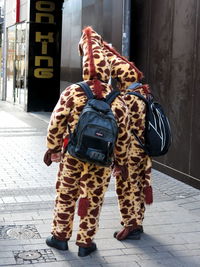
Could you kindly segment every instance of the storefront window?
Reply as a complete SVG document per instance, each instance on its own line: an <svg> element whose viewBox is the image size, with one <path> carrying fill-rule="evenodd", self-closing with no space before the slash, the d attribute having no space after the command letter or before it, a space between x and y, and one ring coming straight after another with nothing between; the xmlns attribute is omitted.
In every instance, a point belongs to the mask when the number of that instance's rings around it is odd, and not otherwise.
<svg viewBox="0 0 200 267"><path fill-rule="evenodd" d="M9 27L7 30L7 85L6 100L24 106L25 104L25 53L26 49L25 42L26 37L25 35L26 23L22 23L15 26Z"/></svg>
<svg viewBox="0 0 200 267"><path fill-rule="evenodd" d="M14 26L7 28L7 85L6 96L6 100L9 101L13 102L14 100L14 90L13 92L14 84L14 69L15 51L15 41L16 35L15 30L16 32L16 27Z"/></svg>
<svg viewBox="0 0 200 267"><path fill-rule="evenodd" d="M16 34L16 47L15 66L15 78L14 97L14 101L19 104L22 105L24 105L25 101L25 53L26 49L25 44L25 23L21 24L19 24L17 25Z"/></svg>

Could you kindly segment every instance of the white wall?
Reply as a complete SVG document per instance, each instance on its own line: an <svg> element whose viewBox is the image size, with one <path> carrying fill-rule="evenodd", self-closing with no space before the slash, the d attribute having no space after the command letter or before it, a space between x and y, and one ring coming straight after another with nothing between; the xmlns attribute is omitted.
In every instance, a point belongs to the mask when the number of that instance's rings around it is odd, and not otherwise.
<svg viewBox="0 0 200 267"><path fill-rule="evenodd" d="M29 21L29 15L30 11L29 10L29 0L21 0L20 5L20 21Z"/></svg>
<svg viewBox="0 0 200 267"><path fill-rule="evenodd" d="M16 0L6 0L5 3L5 21L6 27L8 27L16 23ZM29 11L28 13L29 0L21 0L20 3L20 21L25 21L29 19Z"/></svg>

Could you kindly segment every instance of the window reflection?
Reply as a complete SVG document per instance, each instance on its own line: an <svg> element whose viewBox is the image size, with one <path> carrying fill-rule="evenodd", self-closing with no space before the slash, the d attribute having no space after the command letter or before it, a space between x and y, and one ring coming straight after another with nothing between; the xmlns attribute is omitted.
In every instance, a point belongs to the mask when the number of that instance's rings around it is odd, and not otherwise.
<svg viewBox="0 0 200 267"><path fill-rule="evenodd" d="M14 98L14 94L13 90L14 86L14 68L15 50L15 26L14 26L7 28L7 86L6 99L9 101L13 102Z"/></svg>
<svg viewBox="0 0 200 267"><path fill-rule="evenodd" d="M16 36L16 48L15 67L15 85L14 94L15 102L17 102L19 104L24 105L25 97L25 72L25 28L25 24L23 23L24 24L19 24L17 25Z"/></svg>
<svg viewBox="0 0 200 267"><path fill-rule="evenodd" d="M18 104L23 105L25 104L25 56L26 48L25 44L26 36L26 28L25 30L26 25L25 23L21 23L16 26L9 27L7 30L7 41L8 43L7 48L8 46L7 55L7 94L6 98L7 100Z"/></svg>

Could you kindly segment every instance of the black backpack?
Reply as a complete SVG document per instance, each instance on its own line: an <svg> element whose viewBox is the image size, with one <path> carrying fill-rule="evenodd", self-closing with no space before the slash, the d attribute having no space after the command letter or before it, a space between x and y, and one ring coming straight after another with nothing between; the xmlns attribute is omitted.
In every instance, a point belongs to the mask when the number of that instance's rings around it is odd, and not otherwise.
<svg viewBox="0 0 200 267"><path fill-rule="evenodd" d="M84 91L87 96L88 100L80 115L77 125L73 133L71 133L69 128L70 135L70 139L67 148L69 154L85 162L94 163L101 166L109 166L112 164L113 154L114 149L116 140L118 135L118 126L113 113L110 107L110 105L119 93L118 91L113 91L104 99L100 100L96 99L87 83L81 82L77 83Z"/></svg>
<svg viewBox="0 0 200 267"><path fill-rule="evenodd" d="M153 97L150 93L147 97L146 99L144 96L137 92L129 92L126 94L134 95L145 102L146 104L146 109L145 136L145 144L143 144L141 140L137 135L134 130L132 131L135 137L138 141L140 145L146 153L150 156L159 156L163 155L167 153L172 141L170 124L168 119L164 112L163 108L162 107L159 103L155 102Z"/></svg>

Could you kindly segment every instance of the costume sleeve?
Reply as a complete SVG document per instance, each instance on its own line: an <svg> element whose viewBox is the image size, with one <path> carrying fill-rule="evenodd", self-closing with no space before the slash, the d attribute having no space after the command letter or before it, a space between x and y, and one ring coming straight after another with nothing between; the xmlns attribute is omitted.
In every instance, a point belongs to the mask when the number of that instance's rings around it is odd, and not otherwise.
<svg viewBox="0 0 200 267"><path fill-rule="evenodd" d="M63 134L66 132L68 119L71 109L72 111L73 105L72 87L71 86L67 88L66 88L61 95L59 100L54 109L52 113L48 127L47 134L47 147L53 152L57 152L61 151L63 142Z"/></svg>
<svg viewBox="0 0 200 267"><path fill-rule="evenodd" d="M127 108L125 105L120 108L121 109L117 108L115 109L118 119L118 126L119 130L115 148L115 165L120 166L125 166L127 163L128 151L128 147L130 143L130 132L129 128L130 126L128 112Z"/></svg>

